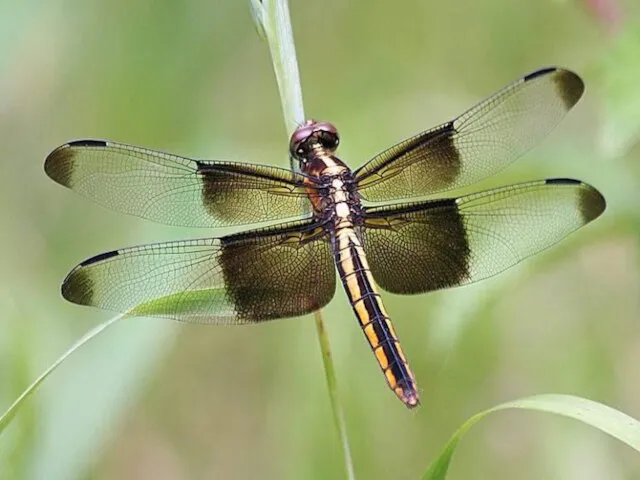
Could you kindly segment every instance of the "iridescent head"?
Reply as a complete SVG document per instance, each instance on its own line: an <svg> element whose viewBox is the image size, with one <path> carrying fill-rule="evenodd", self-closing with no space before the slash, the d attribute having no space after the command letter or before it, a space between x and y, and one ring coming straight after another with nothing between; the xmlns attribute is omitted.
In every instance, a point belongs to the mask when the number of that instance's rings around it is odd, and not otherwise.
<svg viewBox="0 0 640 480"><path fill-rule="evenodd" d="M293 158L301 162L305 162L308 158L314 147L319 146L326 150L328 154L333 154L337 148L339 143L339 137L336 128L331 123L325 122L317 122L313 120L308 120L296 129L292 135L290 142L290 153Z"/></svg>

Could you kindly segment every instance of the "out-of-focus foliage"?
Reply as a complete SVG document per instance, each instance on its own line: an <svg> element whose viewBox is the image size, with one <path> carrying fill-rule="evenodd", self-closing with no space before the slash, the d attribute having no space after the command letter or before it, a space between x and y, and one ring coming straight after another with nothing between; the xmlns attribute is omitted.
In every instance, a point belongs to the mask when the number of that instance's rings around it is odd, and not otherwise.
<svg viewBox="0 0 640 480"><path fill-rule="evenodd" d="M341 156L355 167L394 141L448 119L523 73L554 63L581 73L588 87L585 98L546 142L510 169L473 189L537 178L568 175L596 185L609 201L606 215L555 248L498 277L473 286L410 298L384 295L422 390L422 408L408 413L388 391L341 291L325 311L356 467L360 478L416 478L457 427L474 412L516 397L545 392L569 393L601 401L639 418L640 404L637 369L640 358L640 123L640 87L636 87L640 62L640 3L620 2L616 28L587 1L563 1L367 2L291 2L307 115L335 122L342 134ZM287 140L266 45L257 35L246 2L4 1L0 8L0 206L2 210L0 283L0 410L4 411L21 391L79 336L109 314L66 304L57 288L67 270L91 254L130 244L211 235L211 231L170 228L111 213L55 185L42 172L43 157L57 145L74 138L107 138L196 157L245 160L287 166ZM313 321L311 317L242 328L183 326L151 318L122 321L76 354L51 376L0 438L0 479L212 478L339 478L342 474L341 451L332 425ZM471 431L456 456L450 478L629 478L640 471L639 459L618 443L573 422L507 411Z"/></svg>

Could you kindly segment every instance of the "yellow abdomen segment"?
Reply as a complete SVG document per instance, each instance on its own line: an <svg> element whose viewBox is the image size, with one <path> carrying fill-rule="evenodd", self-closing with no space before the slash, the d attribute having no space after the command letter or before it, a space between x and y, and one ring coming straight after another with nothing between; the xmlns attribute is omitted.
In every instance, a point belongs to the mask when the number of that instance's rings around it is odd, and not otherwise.
<svg viewBox="0 0 640 480"><path fill-rule="evenodd" d="M336 257L339 273L353 309L360 323L361 327L382 370L389 386L403 403L410 408L418 405L419 399L414 376L409 367L393 327L384 307L382 299L374 287L373 280L362 246L353 228L344 228L337 231L336 236Z"/></svg>

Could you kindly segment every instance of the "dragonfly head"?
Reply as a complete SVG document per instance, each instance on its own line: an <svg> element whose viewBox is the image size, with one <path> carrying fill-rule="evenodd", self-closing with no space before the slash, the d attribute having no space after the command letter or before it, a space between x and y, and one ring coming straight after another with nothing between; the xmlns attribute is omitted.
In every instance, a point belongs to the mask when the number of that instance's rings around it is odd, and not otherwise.
<svg viewBox="0 0 640 480"><path fill-rule="evenodd" d="M327 122L319 122L312 120L307 120L304 124L300 125L293 133L290 141L290 153L292 157L302 163L306 163L314 149L319 147L325 150L329 154L333 154L337 148L339 143L339 136L334 125Z"/></svg>

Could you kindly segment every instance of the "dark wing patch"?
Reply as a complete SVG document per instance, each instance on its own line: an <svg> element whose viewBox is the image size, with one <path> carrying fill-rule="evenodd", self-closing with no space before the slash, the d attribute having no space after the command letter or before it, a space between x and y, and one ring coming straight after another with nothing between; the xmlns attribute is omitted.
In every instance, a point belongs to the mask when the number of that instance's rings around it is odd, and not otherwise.
<svg viewBox="0 0 640 480"><path fill-rule="evenodd" d="M374 279L385 290L401 294L413 294L466 284L490 277L551 246L582 226L598 217L605 209L605 200L595 188L576 180L559 179L532 182L500 188L455 199L447 199L365 209L364 247Z"/></svg>
<svg viewBox="0 0 640 480"><path fill-rule="evenodd" d="M470 274L469 260L471 253L463 218L460 214L454 198L429 202L428 206L419 206L414 212L412 204L398 209L382 208L378 211L367 210L365 216L364 247L374 279L383 289L396 293L412 294L451 287L464 283Z"/></svg>
<svg viewBox="0 0 640 480"><path fill-rule="evenodd" d="M196 227L220 227L256 223L300 216L309 211L310 203L302 183L304 177L291 171L267 166L217 161L199 161L142 148L98 140L80 140L63 145L52 152L45 161L45 172L55 181L111 209L167 224Z"/></svg>
<svg viewBox="0 0 640 480"><path fill-rule="evenodd" d="M335 273L330 243L324 230L308 221L292 223L216 239L205 239L154 244L123 249L97 256L83 262L71 271L62 285L62 295L71 302L134 315L169 318L194 323L230 324L251 323L279 318L303 315L321 308L332 299L335 289Z"/></svg>
<svg viewBox="0 0 640 480"><path fill-rule="evenodd" d="M581 97L585 87L582 81L575 73L563 69L549 68L527 75L491 96L452 121L418 135L394 146L373 158L355 173L360 192L366 200L377 202L427 195L471 184L498 172L542 140L562 119Z"/></svg>

